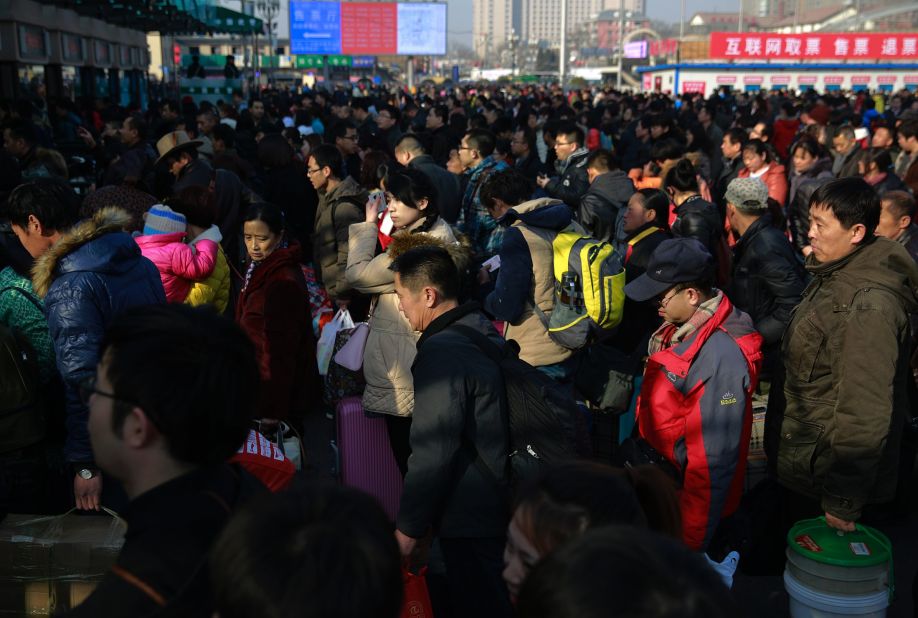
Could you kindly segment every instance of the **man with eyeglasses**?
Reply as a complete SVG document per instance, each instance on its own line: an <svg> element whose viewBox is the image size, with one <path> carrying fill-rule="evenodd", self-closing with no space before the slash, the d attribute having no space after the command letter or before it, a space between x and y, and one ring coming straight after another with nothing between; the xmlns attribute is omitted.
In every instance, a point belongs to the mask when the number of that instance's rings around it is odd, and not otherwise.
<svg viewBox="0 0 918 618"><path fill-rule="evenodd" d="M742 493L751 424L752 397L761 365L761 337L755 330L749 316L735 308L723 292L713 287L714 260L702 243L694 238L676 238L663 241L652 254L645 273L625 286L625 294L638 303L656 298L663 324L651 337L636 416L639 436L675 469L681 486L680 503L684 543L694 550L707 551L719 561L717 542L712 546L720 520L736 512Z"/></svg>
<svg viewBox="0 0 918 618"><path fill-rule="evenodd" d="M246 441L257 396L259 372L252 343L233 322L204 309L177 304L133 308L112 321L98 345L98 365L82 383L81 395L89 410L88 429L98 465L107 474L120 481L130 501L121 513L128 525L126 540L114 565L91 595L69 613L69 617L96 616L119 617L212 615L214 606L209 584L208 553L213 542L239 506L267 490L238 463L226 463Z"/></svg>
<svg viewBox="0 0 918 618"><path fill-rule="evenodd" d="M383 145L387 153L392 154L398 142L401 138L403 134L399 126L401 116L400 111L396 107L389 105L380 106L376 119L378 129L376 137L377 143Z"/></svg>
<svg viewBox="0 0 918 618"><path fill-rule="evenodd" d="M332 130L332 135L335 145L341 154L344 167L343 172L345 177L350 177L359 182L361 162L359 140L358 132L354 124L348 120L344 120L333 125Z"/></svg>
<svg viewBox="0 0 918 618"><path fill-rule="evenodd" d="M460 209L458 227L471 241L473 253L479 265L498 253L500 246L503 230L489 213L480 197L481 189L492 174L509 168L506 162L496 160L493 155L496 144L494 134L486 129L476 129L469 131L462 139L458 150L458 158L467 179Z"/></svg>
<svg viewBox="0 0 918 618"><path fill-rule="evenodd" d="M539 187L543 188L549 196L563 201L573 209L578 210L582 196L589 190L590 183L586 167L589 154L588 149L584 147L584 132L575 124L568 121L558 125L554 146L554 150L557 157L555 164L557 175L550 178L544 174L539 176L536 181Z"/></svg>
<svg viewBox="0 0 918 618"><path fill-rule="evenodd" d="M539 158L536 146L536 133L528 126L519 128L512 136L510 143L511 154L514 158L514 168L532 182L536 182L539 176L545 172L545 166Z"/></svg>

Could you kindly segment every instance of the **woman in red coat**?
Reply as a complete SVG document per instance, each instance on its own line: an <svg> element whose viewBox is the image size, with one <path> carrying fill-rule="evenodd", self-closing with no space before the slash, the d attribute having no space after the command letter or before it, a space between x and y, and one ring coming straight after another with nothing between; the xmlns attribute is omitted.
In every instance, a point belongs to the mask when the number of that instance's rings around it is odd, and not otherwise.
<svg viewBox="0 0 918 618"><path fill-rule="evenodd" d="M243 236L250 262L236 307L236 321L255 344L262 378L258 409L254 416L266 419L284 420L290 416L300 416L308 410L310 399L317 394L311 391L316 383L315 347L307 303L306 283L300 266L301 250L298 243L287 240L283 213L276 205L263 203L253 205L244 217Z"/></svg>
<svg viewBox="0 0 918 618"><path fill-rule="evenodd" d="M784 166L776 161L773 153L767 145L760 140L752 139L744 146L742 155L745 168L740 171L738 176L742 178L750 177L759 178L764 182L768 189L768 196L774 200L783 208L787 200L788 186Z"/></svg>

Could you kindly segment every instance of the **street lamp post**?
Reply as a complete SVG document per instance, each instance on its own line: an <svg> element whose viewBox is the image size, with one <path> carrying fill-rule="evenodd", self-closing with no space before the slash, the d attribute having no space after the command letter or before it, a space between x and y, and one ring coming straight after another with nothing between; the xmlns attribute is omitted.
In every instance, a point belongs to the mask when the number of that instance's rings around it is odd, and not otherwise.
<svg viewBox="0 0 918 618"><path fill-rule="evenodd" d="M276 50L276 42L274 32L275 25L274 20L280 9L280 0L257 0L257 6L259 11L263 14L268 25L268 37L270 49L269 62L268 83L273 86L274 74L274 61ZM257 53L256 55L256 65L257 63Z"/></svg>

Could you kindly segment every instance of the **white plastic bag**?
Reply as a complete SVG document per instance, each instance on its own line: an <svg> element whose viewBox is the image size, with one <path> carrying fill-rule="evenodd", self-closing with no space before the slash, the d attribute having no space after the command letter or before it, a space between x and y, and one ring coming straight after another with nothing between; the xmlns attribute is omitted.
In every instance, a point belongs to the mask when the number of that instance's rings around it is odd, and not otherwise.
<svg viewBox="0 0 918 618"><path fill-rule="evenodd" d="M704 556L715 572L720 576L727 587L732 589L734 575L737 568L740 557L739 553L735 551L731 551L720 563L716 562L705 553Z"/></svg>
<svg viewBox="0 0 918 618"><path fill-rule="evenodd" d="M340 309L335 315L333 319L323 328L317 345L317 361L319 374L323 376L327 375L329 365L334 349L337 333L341 330L351 328L355 325L347 309Z"/></svg>

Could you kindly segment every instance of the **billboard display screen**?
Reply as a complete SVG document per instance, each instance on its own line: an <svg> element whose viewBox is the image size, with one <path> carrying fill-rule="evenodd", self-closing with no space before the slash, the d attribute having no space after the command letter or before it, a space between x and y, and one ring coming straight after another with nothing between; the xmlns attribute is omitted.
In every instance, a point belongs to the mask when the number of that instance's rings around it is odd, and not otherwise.
<svg viewBox="0 0 918 618"><path fill-rule="evenodd" d="M289 5L291 53L297 55L320 54L374 55L446 55L446 23L447 7L445 3L349 2L321 0L290 0Z"/></svg>

